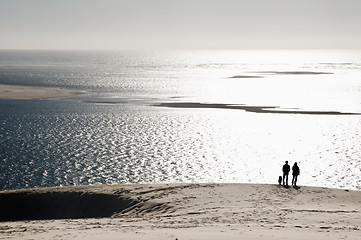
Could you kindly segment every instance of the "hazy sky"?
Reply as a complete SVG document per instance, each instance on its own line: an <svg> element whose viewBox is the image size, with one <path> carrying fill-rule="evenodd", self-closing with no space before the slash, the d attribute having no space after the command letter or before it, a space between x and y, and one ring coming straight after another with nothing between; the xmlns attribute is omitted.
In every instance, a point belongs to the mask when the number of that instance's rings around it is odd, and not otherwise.
<svg viewBox="0 0 361 240"><path fill-rule="evenodd" d="M14 48L19 49L306 49L329 48L361 48L361 0L0 0L0 49Z"/></svg>

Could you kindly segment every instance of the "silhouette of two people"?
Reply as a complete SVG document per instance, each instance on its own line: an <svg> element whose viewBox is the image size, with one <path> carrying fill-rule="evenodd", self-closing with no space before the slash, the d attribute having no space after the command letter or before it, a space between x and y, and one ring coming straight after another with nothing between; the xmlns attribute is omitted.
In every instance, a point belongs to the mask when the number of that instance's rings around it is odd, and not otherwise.
<svg viewBox="0 0 361 240"><path fill-rule="evenodd" d="M288 177L290 170L291 170L289 164L288 166L288 161L285 161L285 164L284 164L282 169L283 173L283 186L288 186ZM300 170L296 162L295 162L292 168L292 174L293 176L292 181L292 185L296 187L298 175L300 175Z"/></svg>

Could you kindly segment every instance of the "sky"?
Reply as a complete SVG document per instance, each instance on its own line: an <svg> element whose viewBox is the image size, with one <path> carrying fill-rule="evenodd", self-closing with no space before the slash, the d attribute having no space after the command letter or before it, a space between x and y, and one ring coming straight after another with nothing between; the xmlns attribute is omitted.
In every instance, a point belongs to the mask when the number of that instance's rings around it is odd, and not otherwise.
<svg viewBox="0 0 361 240"><path fill-rule="evenodd" d="M0 49L106 49L129 50L199 49L203 50L226 49L361 49L361 0L356 0L0 0Z"/></svg>

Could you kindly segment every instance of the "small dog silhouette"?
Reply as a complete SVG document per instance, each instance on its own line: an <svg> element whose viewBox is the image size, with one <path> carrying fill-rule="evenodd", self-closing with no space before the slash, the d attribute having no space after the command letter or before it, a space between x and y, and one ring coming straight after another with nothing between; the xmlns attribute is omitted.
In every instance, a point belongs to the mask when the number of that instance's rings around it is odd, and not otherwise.
<svg viewBox="0 0 361 240"><path fill-rule="evenodd" d="M279 176L278 181L279 185L281 185L282 181L282 176Z"/></svg>

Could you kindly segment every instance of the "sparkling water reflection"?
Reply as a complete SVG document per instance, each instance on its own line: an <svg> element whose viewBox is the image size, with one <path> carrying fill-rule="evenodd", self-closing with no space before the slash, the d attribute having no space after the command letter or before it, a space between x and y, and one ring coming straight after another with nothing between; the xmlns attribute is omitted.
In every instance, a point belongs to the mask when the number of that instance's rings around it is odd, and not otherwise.
<svg viewBox="0 0 361 240"><path fill-rule="evenodd" d="M78 109L77 113L64 112L62 101L44 101L33 104L40 105L52 105L56 111L45 110L44 115L28 113L24 115L17 115L17 110L8 118L1 117L2 121L1 131L2 173L0 181L3 189L40 186L107 183L184 182L242 182L275 183L284 160L297 161L301 169L300 184L360 189L360 134L361 124L360 117L340 117L308 116L265 114L250 114L235 110L179 109L159 109L155 107L135 107L130 111L124 109L122 105L95 105L78 102L71 102L73 108ZM27 106L27 102L20 101L15 103L8 103L6 107L19 109Z"/></svg>
<svg viewBox="0 0 361 240"><path fill-rule="evenodd" d="M276 183L284 161L298 162L301 170L299 185L306 185L348 188L361 190L361 117L357 115L312 115L263 113L247 112L238 109L196 108L168 108L156 107L162 103L198 102L204 104L241 104L300 109L306 111L335 111L361 113L360 90L361 59L353 57L350 64L345 64L345 57L332 58L323 56L294 58L292 63L286 62L288 53L276 58L274 54L257 53L264 57L261 63L258 57L233 52L160 54L128 53L110 53L101 55L93 53L68 53L60 52L54 56L44 53L43 60L34 62L31 53L27 53L29 59L22 63L12 52L8 62L0 61L0 82L26 85L55 86L90 90L90 95L69 99L60 99L33 101L0 100L0 152L1 156L0 177L0 189L63 185L165 182L233 182ZM309 74L276 74L276 72L297 71ZM263 76L259 78L231 78L240 75ZM318 72L333 74L311 74ZM70 63L65 62L72 55Z"/></svg>

